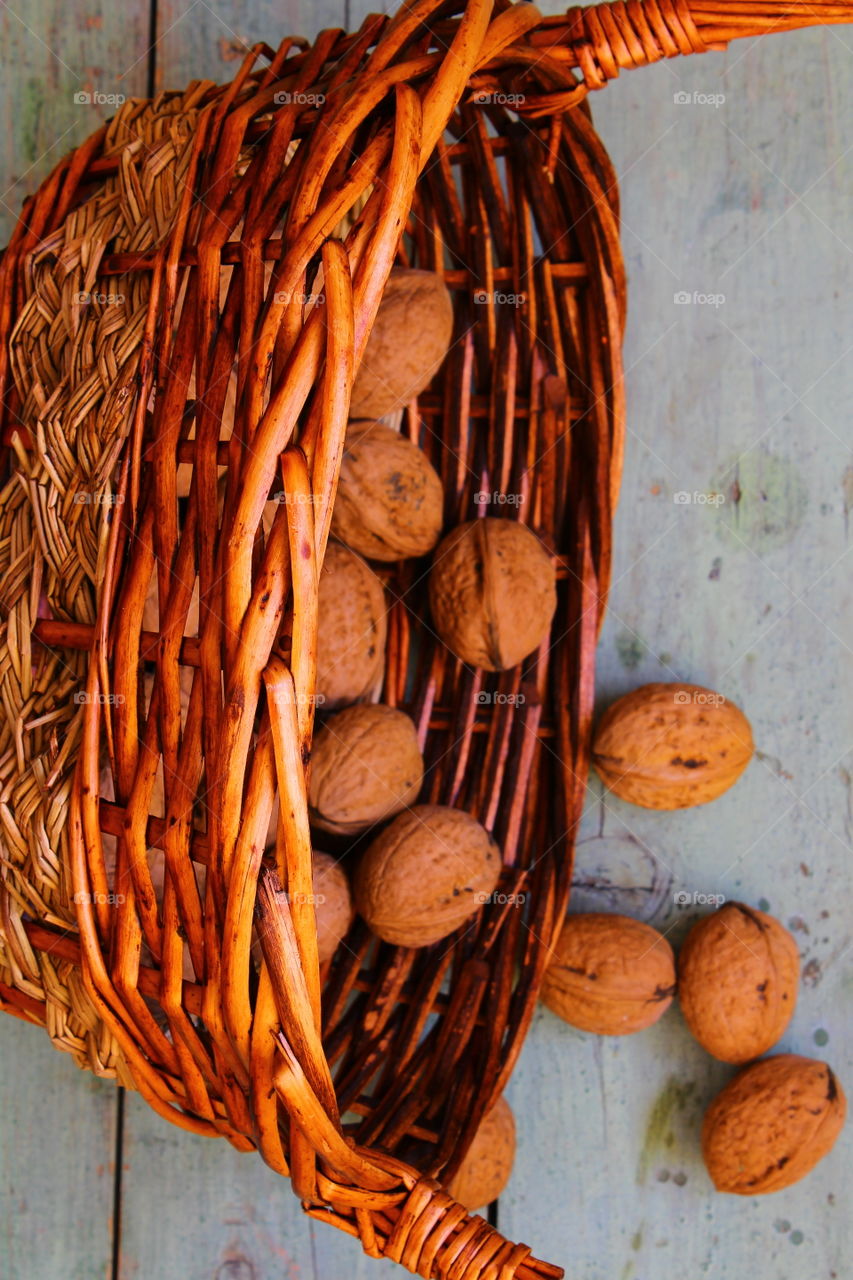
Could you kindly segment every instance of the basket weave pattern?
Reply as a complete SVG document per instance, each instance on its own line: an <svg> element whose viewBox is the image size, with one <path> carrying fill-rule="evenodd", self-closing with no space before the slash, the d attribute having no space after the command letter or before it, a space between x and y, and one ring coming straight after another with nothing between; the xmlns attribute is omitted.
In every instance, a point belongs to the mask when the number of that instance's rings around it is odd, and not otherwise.
<svg viewBox="0 0 853 1280"><path fill-rule="evenodd" d="M735 35L850 18L849 5L617 3L543 20L532 5L418 2L391 18L371 16L353 36L337 31L252 50L231 86L197 83L148 103L132 102L56 169L26 207L0 268L3 336L0 369L9 477L0 493L3 718L0 722L0 1000L94 1070L135 1086L163 1116L199 1134L223 1135L288 1176L310 1212L358 1236L369 1254L390 1256L422 1275L464 1280L562 1275L466 1212L441 1190L510 1073L531 1017L548 946L565 909L588 763L594 648L606 600L624 421L620 357L625 301L615 178L584 101L623 68L722 46ZM455 338L441 374L403 419L444 480L446 528L474 516L476 492L523 495L517 514L539 535L557 565L560 601L550 637L523 667L493 678L460 665L429 630L422 563L389 567L385 701L413 714L429 768L423 800L466 808L493 833L504 855L501 891L446 945L418 951L379 945L359 922L321 974L316 953L306 783L314 716L317 600L353 380L393 263L440 271L454 296ZM280 810L274 849L264 848L275 803ZM189 464L192 481L179 501L177 477ZM156 580L156 627L145 624Z"/></svg>

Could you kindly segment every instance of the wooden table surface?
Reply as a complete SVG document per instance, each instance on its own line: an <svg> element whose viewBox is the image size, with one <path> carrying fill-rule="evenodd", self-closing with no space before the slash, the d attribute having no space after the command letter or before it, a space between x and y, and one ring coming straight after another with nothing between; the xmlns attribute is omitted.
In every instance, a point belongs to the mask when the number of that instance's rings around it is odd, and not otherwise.
<svg viewBox="0 0 853 1280"><path fill-rule="evenodd" d="M742 42L730 50L624 74L593 100L596 122L620 174L631 301L626 351L629 432L611 607L599 650L598 686L601 704L645 681L682 678L715 687L744 707L753 723L758 755L737 787L712 806L675 814L646 813L606 796L591 779L578 860L575 906L625 911L656 923L676 942L714 894L768 908L795 932L804 962L799 1006L780 1048L827 1059L853 1092L851 901L853 610L851 606L853 193L853 26ZM674 1006L651 1031L622 1040L583 1036L540 1008L508 1092L518 1118L519 1151L513 1178L497 1209L500 1228L565 1267L571 1280L849 1280L853 1274L849 1182L853 1124L808 1181L777 1195L753 1199L715 1195L698 1155L701 1110L732 1072L702 1053ZM77 1070L40 1032L6 1017L0 1023L1 1280L379 1280L403 1269L364 1258L354 1240L304 1219L287 1185L257 1159L171 1128L139 1099ZM137 95L198 77L231 78L244 43L355 23L376 4L160 0L153 7L15 0L2 6L3 120L0 148L2 243L23 198L60 157L114 111L108 103L80 102L79 95Z"/></svg>

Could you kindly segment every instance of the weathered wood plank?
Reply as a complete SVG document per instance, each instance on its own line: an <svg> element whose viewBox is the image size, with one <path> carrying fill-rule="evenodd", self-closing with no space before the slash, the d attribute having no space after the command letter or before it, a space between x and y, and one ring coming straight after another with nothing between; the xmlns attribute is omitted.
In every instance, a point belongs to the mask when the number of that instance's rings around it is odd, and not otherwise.
<svg viewBox="0 0 853 1280"><path fill-rule="evenodd" d="M210 78L220 83L233 78L247 49L260 40L275 48L286 36L298 34L312 40L321 29L346 26L344 0L289 0L279 5L236 0L213 6L193 0L158 0L155 54L155 82L158 88L178 88L194 78Z"/></svg>
<svg viewBox="0 0 853 1280"><path fill-rule="evenodd" d="M345 1276L350 1280L402 1280L412 1275L406 1268L391 1261L374 1259L365 1254L359 1241L324 1223L312 1223L313 1242L316 1272L316 1280L331 1280Z"/></svg>
<svg viewBox="0 0 853 1280"><path fill-rule="evenodd" d="M150 1280L154 1277L182 1276L189 1280L308 1280L314 1276L310 1227L287 1181L268 1168L257 1155L238 1153L226 1143L189 1135L154 1114L137 1094L127 1096L123 1157L121 1257L117 1280Z"/></svg>
<svg viewBox="0 0 853 1280"><path fill-rule="evenodd" d="M640 914L680 939L690 919L710 909L694 893L764 903L796 931L805 964L799 1007L780 1049L826 1057L849 1087L853 1080L849 947L851 939L850 773L853 606L849 577L850 433L849 296L853 277L850 167L843 158L853 119L848 29L777 37L624 75L592 100L596 121L621 177L630 294L627 345L629 433L623 494L617 519L615 585L599 651L598 687L601 704L648 680L686 678L718 688L744 706L753 723L759 756L735 789L713 805L679 814L651 814L607 797L592 783L576 878L593 886L610 876L614 890L579 889L574 907ZM508 1093L519 1115L520 1152L515 1174L500 1207L500 1225L585 1280L667 1280L704 1274L772 1280L844 1276L851 1245L850 1219L839 1211L852 1134L806 1182L777 1195L752 1200L715 1195L698 1153L702 1109L733 1072L703 1054L674 1008L656 1028L624 1041L583 1036L540 1011ZM701 99L721 92L726 102L715 107ZM726 301L693 302L694 291Z"/></svg>
<svg viewBox="0 0 853 1280"><path fill-rule="evenodd" d="M24 200L68 150L80 143L115 112L116 95L127 97L143 94L146 88L146 52L148 45L148 20L145 6L127 10L95 0L90 4L64 5L54 0L41 0L36 4L1 7L0 19L3 71L0 99L6 124L0 136L0 244L6 244Z"/></svg>
<svg viewBox="0 0 853 1280"><path fill-rule="evenodd" d="M113 1163L116 1140L117 1093L113 1084L79 1072L68 1057L55 1051L43 1033L5 1017L0 1028L4 1068L0 1075L0 1151L2 1155L4 1226L2 1275L9 1280L64 1276L82 1280L111 1275L113 1246ZM48 0L26 7L4 6L1 17L3 77L0 96L6 127L0 137L0 244L6 243L25 199L69 149L81 142L113 114L121 98L145 94L147 81L148 15L143 7L129 12L99 3L66 7Z"/></svg>
<svg viewBox="0 0 853 1280"><path fill-rule="evenodd" d="M77 1069L68 1055L55 1050L43 1031L5 1015L0 1020L0 1199L2 1206L2 1243L0 1247L0 1274L4 1280L110 1280L112 1258L113 1164L116 1145L116 1086Z"/></svg>

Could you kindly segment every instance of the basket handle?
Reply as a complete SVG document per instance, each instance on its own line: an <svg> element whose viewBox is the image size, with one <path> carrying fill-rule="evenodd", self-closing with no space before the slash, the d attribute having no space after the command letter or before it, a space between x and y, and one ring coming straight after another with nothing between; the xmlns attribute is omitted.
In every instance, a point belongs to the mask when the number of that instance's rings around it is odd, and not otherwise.
<svg viewBox="0 0 853 1280"><path fill-rule="evenodd" d="M367 1254L396 1261L425 1280L561 1280L563 1269L534 1258L528 1246L507 1240L482 1218L467 1211L438 1182L386 1153L361 1148L345 1136L311 1001L288 898L274 869L265 865L259 872L257 905L258 935L281 1026L272 1036L278 1055L269 1086L265 1080L260 1087L267 1098L277 1094L289 1118L292 1187L303 1199L303 1209L313 1217L328 1220L360 1239Z"/></svg>
<svg viewBox="0 0 853 1280"><path fill-rule="evenodd" d="M570 8L565 15L544 18L527 37L530 44L551 50L580 71L587 90L602 88L623 69L644 66L670 57L725 49L730 40L814 26L853 22L853 4L846 2L815 3L810 0L767 0L734 4L720 0L612 0L601 5Z"/></svg>

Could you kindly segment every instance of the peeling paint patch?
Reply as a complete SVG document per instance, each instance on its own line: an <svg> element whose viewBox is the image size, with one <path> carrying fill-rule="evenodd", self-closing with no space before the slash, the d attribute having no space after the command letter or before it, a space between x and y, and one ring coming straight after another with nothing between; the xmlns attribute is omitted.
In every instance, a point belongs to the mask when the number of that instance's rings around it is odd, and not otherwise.
<svg viewBox="0 0 853 1280"><path fill-rule="evenodd" d="M674 1075L669 1077L651 1108L647 1122L643 1145L637 1167L636 1180L639 1185L644 1185L655 1158L674 1147L676 1142L674 1123L677 1116L683 1113L696 1096L697 1084Z"/></svg>
<svg viewBox="0 0 853 1280"><path fill-rule="evenodd" d="M43 84L35 77L29 79L23 84L16 110L17 118L16 124L23 159L31 165L38 161L42 149L39 144L43 108L45 104Z"/></svg>
<svg viewBox="0 0 853 1280"><path fill-rule="evenodd" d="M628 630L623 630L617 636L615 640L616 651L620 661L626 669L633 670L640 664L646 652L646 647L640 638L634 633Z"/></svg>
<svg viewBox="0 0 853 1280"><path fill-rule="evenodd" d="M760 447L733 459L713 479L711 488L726 495L727 501L714 509L721 535L742 549L748 548L760 556L787 544L793 539L803 522L808 505L808 492L799 467L790 460Z"/></svg>

